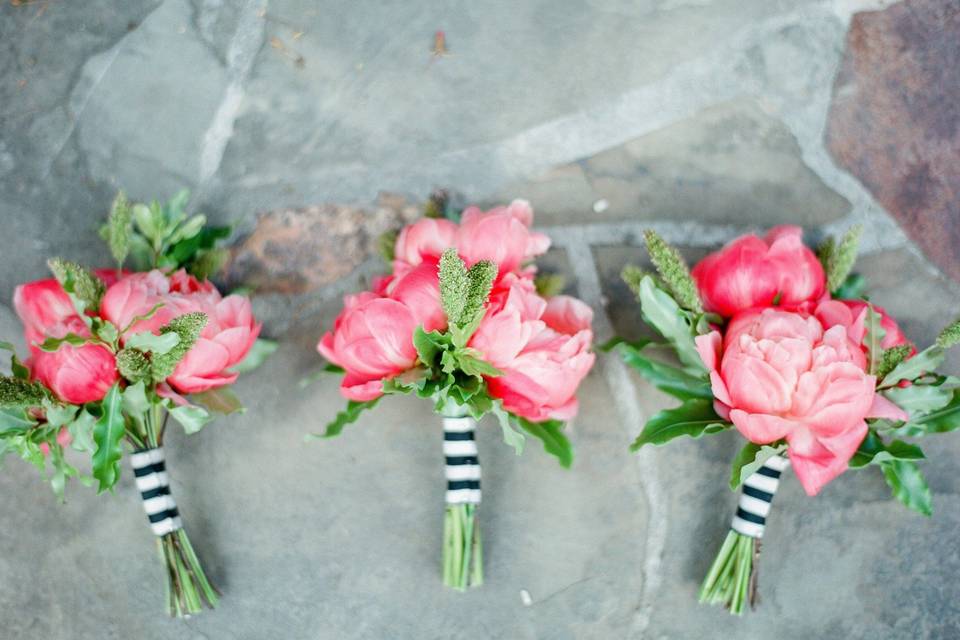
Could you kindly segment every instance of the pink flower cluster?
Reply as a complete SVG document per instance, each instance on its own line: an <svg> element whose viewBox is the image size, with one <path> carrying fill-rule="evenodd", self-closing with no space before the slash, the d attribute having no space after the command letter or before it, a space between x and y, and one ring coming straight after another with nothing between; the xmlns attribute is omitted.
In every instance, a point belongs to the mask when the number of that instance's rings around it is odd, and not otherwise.
<svg viewBox="0 0 960 640"><path fill-rule="evenodd" d="M121 345L128 336L149 331L155 333L173 318L199 310L207 315L208 321L197 342L181 361L166 382L178 393L195 393L232 383L238 375L228 370L244 358L259 334L260 326L253 317L249 299L235 295L223 297L211 283L199 281L182 270L168 276L157 270L140 273L119 273L115 270L99 270L94 273L108 285L99 310L100 318L113 323L119 330L128 329L121 337ZM38 345L48 338L62 338L71 333L89 339L91 331L56 280L48 279L21 285L15 290L14 305L23 325L30 356L27 362L32 378L41 382L63 401L76 404L99 401L120 378L113 351L104 344L87 344L76 346L64 343L54 352L42 351ZM145 315L158 305L162 305L149 319L130 324L136 317Z"/></svg>
<svg viewBox="0 0 960 640"><path fill-rule="evenodd" d="M419 325L426 331L445 330L448 324L440 302L438 260L445 250L455 247L468 268L480 260L490 260L498 266L498 273L483 320L467 345L504 374L486 379L489 392L509 411L533 421L571 418L577 411L576 389L594 363L595 355L590 352L592 312L582 301L562 295L546 300L537 294L533 282L534 270L526 264L549 247L548 237L530 230L534 213L526 201L518 201L485 212L473 206L464 211L460 224L444 219L423 219L403 229L396 240L393 273L376 281L372 291L348 296L332 331L322 336L317 349L328 360L346 369L340 392L350 400L367 401L381 396L383 381L413 368L417 358L412 336Z"/></svg>
<svg viewBox="0 0 960 640"><path fill-rule="evenodd" d="M691 270L707 309L728 319L723 332L716 330L696 338L697 348L709 372L718 412L730 420L747 439L761 445L785 439L794 471L808 495L814 495L845 469L867 432L866 417L908 418L907 413L875 392L876 377L868 372L864 340L868 307L862 300L830 300L822 267L813 252L803 244L801 228L786 226L775 228L763 239L753 235L743 236L700 262ZM882 308L874 306L885 332L882 348L909 343L895 322Z"/></svg>

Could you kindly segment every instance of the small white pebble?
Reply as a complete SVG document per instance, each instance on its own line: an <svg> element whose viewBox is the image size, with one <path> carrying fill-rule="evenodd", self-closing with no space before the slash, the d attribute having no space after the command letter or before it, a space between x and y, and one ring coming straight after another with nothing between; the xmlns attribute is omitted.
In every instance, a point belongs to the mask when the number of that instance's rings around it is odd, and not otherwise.
<svg viewBox="0 0 960 640"><path fill-rule="evenodd" d="M520 594L523 605L528 607L532 605L533 601L531 596L526 589L521 589Z"/></svg>
<svg viewBox="0 0 960 640"><path fill-rule="evenodd" d="M593 211L596 213L602 213L609 208L609 201L606 199L599 199L593 203Z"/></svg>

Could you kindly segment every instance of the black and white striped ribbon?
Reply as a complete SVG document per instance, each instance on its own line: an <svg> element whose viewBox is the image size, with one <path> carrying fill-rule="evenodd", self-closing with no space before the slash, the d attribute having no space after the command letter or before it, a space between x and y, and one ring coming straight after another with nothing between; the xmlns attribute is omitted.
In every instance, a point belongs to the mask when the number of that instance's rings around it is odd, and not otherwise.
<svg viewBox="0 0 960 640"><path fill-rule="evenodd" d="M481 501L481 473L475 436L476 421L470 417L450 417L444 416L443 421L444 434L443 449L445 460L445 476L447 481L446 504L467 504L478 505Z"/></svg>
<svg viewBox="0 0 960 640"><path fill-rule="evenodd" d="M165 467L165 459L163 447L136 451L130 456L137 487L140 492L144 508L149 520L152 531L157 536L166 535L182 528L182 524L175 501L170 493L168 476Z"/></svg>
<svg viewBox="0 0 960 640"><path fill-rule="evenodd" d="M742 489L737 510L731 524L733 530L743 535L754 538L762 538L764 533L766 518L770 510L771 502L778 488L781 473L789 466L789 460L784 457L777 455L770 458L754 473L745 480Z"/></svg>

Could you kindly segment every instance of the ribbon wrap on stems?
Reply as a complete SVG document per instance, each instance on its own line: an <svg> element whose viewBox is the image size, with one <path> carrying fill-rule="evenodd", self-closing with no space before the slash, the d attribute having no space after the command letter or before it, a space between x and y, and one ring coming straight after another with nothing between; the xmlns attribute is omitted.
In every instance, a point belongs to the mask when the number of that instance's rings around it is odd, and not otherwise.
<svg viewBox="0 0 960 640"><path fill-rule="evenodd" d="M482 548L477 510L482 498L481 487L481 470L475 436L476 420L468 415L463 407L453 406L445 410L443 417L445 472L446 481L443 553L443 577L445 585L460 590L483 583Z"/></svg>

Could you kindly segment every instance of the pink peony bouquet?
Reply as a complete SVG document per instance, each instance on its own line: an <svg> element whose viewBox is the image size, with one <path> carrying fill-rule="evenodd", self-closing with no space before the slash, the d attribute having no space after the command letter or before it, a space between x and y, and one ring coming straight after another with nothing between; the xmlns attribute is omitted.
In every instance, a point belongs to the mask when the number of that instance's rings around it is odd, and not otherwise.
<svg viewBox="0 0 960 640"><path fill-rule="evenodd" d="M413 394L430 399L443 419L447 485L443 553L444 584L459 589L482 583L482 554L476 509L480 502L480 468L474 434L476 421L490 412L499 420L505 441L520 453L526 434L542 439L545 449L569 467L573 452L561 429L577 412L576 390L594 363L590 307L564 294L547 297L538 292L532 259L548 250L549 238L530 229L533 213L527 202L519 201L485 212L470 206L458 220L426 217L402 229L391 244L392 273L376 280L372 290L348 296L332 330L322 336L317 350L343 375L340 389L349 404L326 429L325 436L336 435L363 410L373 407L384 394Z"/></svg>
<svg viewBox="0 0 960 640"><path fill-rule="evenodd" d="M878 467L895 497L908 507L928 516L932 511L930 492L917 463L925 456L917 446L900 439L950 431L960 427L960 379L936 373L947 349L960 342L960 320L944 329L934 345L918 352L886 311L863 296L864 278L852 273L860 232L856 227L838 242L829 239L816 254L804 244L799 227L781 226L764 236L744 235L688 269L679 253L651 231L646 234L647 248L660 277L629 266L623 276L638 297L644 319L666 342L612 343L624 359L655 386L683 402L680 406L659 412L648 421L631 448L663 444L679 436L697 437L736 429L747 441L733 462L730 487L742 491L730 531L701 588L700 602L723 605L738 615L757 599L757 559L771 503L783 472L790 466L807 495L813 496L849 468ZM649 356L657 347L664 347L679 360L679 367Z"/></svg>
<svg viewBox="0 0 960 640"><path fill-rule="evenodd" d="M167 587L166 603L169 614L183 617L217 605L218 593L207 578L182 525L177 505L170 493L163 443L169 417L181 425L188 434L197 432L212 419L211 412L229 413L243 409L229 387L241 372L257 366L271 347L257 338L260 331L247 298L235 295L223 297L211 283L194 275L213 265L201 256L214 254L213 240L227 234L221 229L207 229L202 216L186 217L182 195L164 207L130 204L121 193L114 202L104 233L118 268L89 271L74 263L56 259L48 262L55 277L17 286L13 303L22 323L30 357L21 362L14 353L9 376L0 377L0 454L15 453L47 474L56 494L63 498L66 481L75 476L86 484L98 483L98 492L112 490L120 476L125 441L130 448L129 458L152 532L156 535ZM121 268L133 247L148 246L154 268L141 272L129 272ZM70 448L78 455L89 456L90 476L66 461ZM1 348L14 351L13 344L0 343Z"/></svg>

